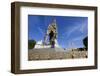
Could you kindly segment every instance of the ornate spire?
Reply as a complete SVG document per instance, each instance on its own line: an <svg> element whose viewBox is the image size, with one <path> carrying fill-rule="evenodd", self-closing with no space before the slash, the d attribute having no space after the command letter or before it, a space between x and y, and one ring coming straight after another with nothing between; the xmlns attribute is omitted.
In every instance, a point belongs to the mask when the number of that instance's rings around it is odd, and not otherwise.
<svg viewBox="0 0 100 76"><path fill-rule="evenodd" d="M57 39L57 30L56 19L53 19L52 23L49 24L46 34L44 38L44 43L46 44L48 41L51 31L53 32L53 35L52 40L56 41L54 40Z"/></svg>

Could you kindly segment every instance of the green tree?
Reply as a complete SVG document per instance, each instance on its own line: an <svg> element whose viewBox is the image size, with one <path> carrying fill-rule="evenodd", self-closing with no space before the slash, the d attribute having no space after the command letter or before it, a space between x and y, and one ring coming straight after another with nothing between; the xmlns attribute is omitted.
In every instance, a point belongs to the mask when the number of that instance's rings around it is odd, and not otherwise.
<svg viewBox="0 0 100 76"><path fill-rule="evenodd" d="M36 41L34 40L28 40L28 49L33 49L35 47Z"/></svg>
<svg viewBox="0 0 100 76"><path fill-rule="evenodd" d="M83 43L87 51L88 47L88 37L86 37L83 39Z"/></svg>

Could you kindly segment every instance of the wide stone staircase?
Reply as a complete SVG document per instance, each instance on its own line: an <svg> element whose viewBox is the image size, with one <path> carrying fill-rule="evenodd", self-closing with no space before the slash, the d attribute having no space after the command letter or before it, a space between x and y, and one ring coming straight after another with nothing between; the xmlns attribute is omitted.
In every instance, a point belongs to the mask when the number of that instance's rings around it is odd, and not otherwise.
<svg viewBox="0 0 100 76"><path fill-rule="evenodd" d="M88 54L86 50L81 51L77 50L73 50L72 52L72 50L68 51L61 48L44 48L40 49L35 49L29 50L28 55L28 59L31 60L48 60L61 59L69 59L82 58L87 58L88 55L86 54Z"/></svg>

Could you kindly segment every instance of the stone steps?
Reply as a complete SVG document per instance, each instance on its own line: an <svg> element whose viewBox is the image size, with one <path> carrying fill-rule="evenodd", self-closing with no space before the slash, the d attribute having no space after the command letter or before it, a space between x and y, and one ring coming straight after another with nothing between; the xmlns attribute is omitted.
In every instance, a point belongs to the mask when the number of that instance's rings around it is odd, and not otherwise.
<svg viewBox="0 0 100 76"><path fill-rule="evenodd" d="M46 60L59 59L66 59L79 58L86 58L87 56L87 51L75 51L77 50L73 51L67 51L67 52L62 49L56 48L57 49L51 48L44 48L42 49L35 49L29 50L28 56L29 60Z"/></svg>

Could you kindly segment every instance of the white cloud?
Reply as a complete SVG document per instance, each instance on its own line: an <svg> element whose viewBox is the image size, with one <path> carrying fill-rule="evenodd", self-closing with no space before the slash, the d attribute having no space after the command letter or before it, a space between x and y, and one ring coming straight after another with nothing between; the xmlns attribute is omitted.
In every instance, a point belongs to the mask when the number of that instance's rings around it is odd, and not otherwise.
<svg viewBox="0 0 100 76"><path fill-rule="evenodd" d="M80 32L84 33L84 32L86 29L87 25L84 23L82 23L80 29L79 28Z"/></svg>
<svg viewBox="0 0 100 76"><path fill-rule="evenodd" d="M78 25L69 30L69 31L65 31L65 33L62 36L65 36L66 35L67 36L67 39L72 33L75 32L75 31L80 29L80 26ZM66 34L67 34L67 35Z"/></svg>
<svg viewBox="0 0 100 76"><path fill-rule="evenodd" d="M39 27L38 26L38 30L39 30L41 34L44 34L44 30Z"/></svg>

